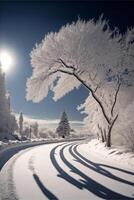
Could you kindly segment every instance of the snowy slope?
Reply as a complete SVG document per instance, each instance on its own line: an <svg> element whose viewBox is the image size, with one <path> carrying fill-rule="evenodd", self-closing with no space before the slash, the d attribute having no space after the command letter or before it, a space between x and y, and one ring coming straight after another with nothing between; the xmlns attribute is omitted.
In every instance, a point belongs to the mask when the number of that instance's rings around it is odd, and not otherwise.
<svg viewBox="0 0 134 200"><path fill-rule="evenodd" d="M127 149L125 146L121 146L115 147L117 146L113 146L110 148L106 147L105 143L101 143L99 140L95 139L91 140L87 143L88 144L84 146L84 150L86 147L86 151L90 151L94 153L95 154L100 154L101 157L104 157L104 159L108 159L108 160L113 162L114 160L115 162L115 164L119 164L120 162L120 166L124 166L129 168L129 167L134 169L134 152L131 151L131 149Z"/></svg>

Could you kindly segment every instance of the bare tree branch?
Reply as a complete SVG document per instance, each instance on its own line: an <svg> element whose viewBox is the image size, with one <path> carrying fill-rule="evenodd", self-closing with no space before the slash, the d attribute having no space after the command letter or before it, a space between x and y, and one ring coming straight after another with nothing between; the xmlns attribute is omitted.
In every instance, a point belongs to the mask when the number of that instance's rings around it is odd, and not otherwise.
<svg viewBox="0 0 134 200"><path fill-rule="evenodd" d="M58 59L66 68L73 69L73 71L75 71L75 67L74 66L70 66L65 63L61 58Z"/></svg>
<svg viewBox="0 0 134 200"><path fill-rule="evenodd" d="M95 94L97 90L98 90L99 86L97 85L94 91Z"/></svg>
<svg viewBox="0 0 134 200"><path fill-rule="evenodd" d="M65 73L69 75L73 75L73 73L71 72L59 69L58 69L54 71L53 71L48 74L48 76L50 76L55 73L60 72Z"/></svg>
<svg viewBox="0 0 134 200"><path fill-rule="evenodd" d="M56 71L60 72L65 73L69 75L73 75L73 73L68 71L65 71L60 69Z"/></svg>
<svg viewBox="0 0 134 200"><path fill-rule="evenodd" d="M97 97L94 92L91 88L92 87L90 87L78 76L76 75L78 74L73 73L73 74L76 78L78 80L90 91L92 95L95 100L99 105L100 106L102 111L105 118L109 125L111 123L110 120L106 114L105 110L101 102Z"/></svg>
<svg viewBox="0 0 134 200"><path fill-rule="evenodd" d="M67 68L69 68L73 69L73 72L66 71L59 69L56 70L52 72L49 72L51 73L47 75L49 76L57 72L60 72L65 73L69 75L73 75L76 79L82 83L82 85L84 85L86 89L88 89L91 93L96 102L98 103L100 107L105 118L109 125L111 124L111 122L109 118L106 113L101 101L99 99L95 94L95 93L91 87L85 83L86 82L82 80L75 72L75 68L73 66L69 66L61 59L60 58L61 63L65 65L64 66Z"/></svg>

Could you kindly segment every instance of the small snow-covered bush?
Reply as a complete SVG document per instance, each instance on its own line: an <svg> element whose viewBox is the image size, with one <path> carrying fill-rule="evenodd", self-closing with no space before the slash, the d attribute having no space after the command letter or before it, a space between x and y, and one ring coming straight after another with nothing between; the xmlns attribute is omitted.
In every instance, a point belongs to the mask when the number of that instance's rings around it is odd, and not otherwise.
<svg viewBox="0 0 134 200"><path fill-rule="evenodd" d="M44 127L40 128L39 129L39 137L42 138L55 138L57 136L53 131L49 130L46 128L42 128Z"/></svg>

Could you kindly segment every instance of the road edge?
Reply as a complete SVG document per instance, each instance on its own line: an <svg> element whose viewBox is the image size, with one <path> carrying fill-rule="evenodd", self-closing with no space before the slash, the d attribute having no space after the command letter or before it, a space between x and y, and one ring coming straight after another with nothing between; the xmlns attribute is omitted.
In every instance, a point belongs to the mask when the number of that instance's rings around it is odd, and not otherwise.
<svg viewBox="0 0 134 200"><path fill-rule="evenodd" d="M35 142L16 144L12 146L8 146L8 147L0 151L0 171L1 171L3 167L9 159L15 155L17 153L22 150L24 150L28 148L37 146L41 145L55 143L66 142L81 141L86 139L84 138L78 138L80 139L76 139L68 140L70 139L58 140L51 140L45 141Z"/></svg>

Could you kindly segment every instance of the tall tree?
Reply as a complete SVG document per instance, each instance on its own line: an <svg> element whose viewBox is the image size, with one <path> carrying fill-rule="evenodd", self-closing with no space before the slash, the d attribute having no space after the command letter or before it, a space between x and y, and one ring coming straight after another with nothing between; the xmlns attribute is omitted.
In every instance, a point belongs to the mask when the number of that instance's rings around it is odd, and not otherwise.
<svg viewBox="0 0 134 200"><path fill-rule="evenodd" d="M10 117L10 110L8 106L7 95L6 96L5 80L5 75L2 71L1 66L0 65L0 131L3 132L8 131L8 127L10 126L9 115Z"/></svg>
<svg viewBox="0 0 134 200"><path fill-rule="evenodd" d="M23 113L21 111L19 118L19 130L20 136L23 136Z"/></svg>
<svg viewBox="0 0 134 200"><path fill-rule="evenodd" d="M10 107L10 96L6 89L5 82L5 75L2 70L1 63L0 64L0 139L4 139L6 136L6 139L10 139L13 138L12 135L17 128L17 123L15 117L11 112Z"/></svg>
<svg viewBox="0 0 134 200"><path fill-rule="evenodd" d="M90 20L86 22L79 19L76 23L68 24L62 27L58 33L50 33L46 35L42 43L36 46L31 53L31 61L33 69L32 77L27 80L27 100L33 100L34 102L38 102L47 96L49 88L54 92L54 101L62 97L67 93L75 88L78 88L81 84L89 91L90 95L98 105L107 124L107 146L111 147L111 135L113 127L118 117L118 113L116 109L116 105L121 87L127 87L132 85L134 81L133 72L134 74L134 42L133 44L134 36L134 29L128 30L126 34L122 36L117 28L113 30L111 30L106 20L98 19L98 21Z"/></svg>
<svg viewBox="0 0 134 200"><path fill-rule="evenodd" d="M58 128L56 129L56 133L61 137L65 138L65 137L70 135L70 129L71 131L70 127L67 115L65 111L62 113L62 114L60 122Z"/></svg>

